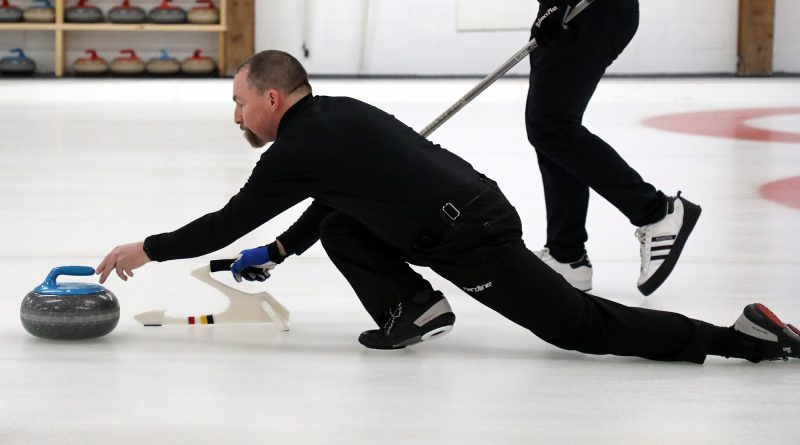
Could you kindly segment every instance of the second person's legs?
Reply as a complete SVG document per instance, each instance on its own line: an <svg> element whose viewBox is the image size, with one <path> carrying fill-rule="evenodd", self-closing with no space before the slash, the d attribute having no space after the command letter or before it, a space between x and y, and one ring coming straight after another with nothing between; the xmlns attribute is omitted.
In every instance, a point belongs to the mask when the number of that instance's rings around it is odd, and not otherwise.
<svg viewBox="0 0 800 445"><path fill-rule="evenodd" d="M584 111L606 69L632 38L638 26L638 11L635 0L628 2L597 2L575 19L574 27L580 28L576 36L555 42L549 47L537 49L531 56L530 86L526 108L526 124L529 140L537 151L546 200L548 224L547 245L554 258L562 262L576 261L584 253L586 208L588 204L588 187L592 188L627 216L632 224L640 226L652 223L662 218L666 211L666 196L643 180L641 176L627 164L609 144L587 130L582 124Z"/></svg>

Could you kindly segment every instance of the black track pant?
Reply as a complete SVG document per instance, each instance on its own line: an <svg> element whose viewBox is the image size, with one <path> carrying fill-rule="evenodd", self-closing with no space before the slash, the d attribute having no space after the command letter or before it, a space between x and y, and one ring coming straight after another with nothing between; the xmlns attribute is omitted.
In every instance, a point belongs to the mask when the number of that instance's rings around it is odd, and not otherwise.
<svg viewBox="0 0 800 445"><path fill-rule="evenodd" d="M475 198L453 222L445 213L437 215L420 236L414 247L405 251L389 245L378 238L365 226L344 213L334 212L324 219L320 228L321 241L329 256L351 285L367 310L376 322L380 323L387 308L400 301L430 294L433 288L425 279L410 268L408 263L429 267L477 300L550 343L561 348L589 353L644 357L652 360L703 362L708 351L714 326L674 313L625 306L576 290L526 248L521 238L521 222L516 212L496 186L482 182L469 190Z"/></svg>
<svg viewBox="0 0 800 445"><path fill-rule="evenodd" d="M529 140L536 150L542 178L547 212L547 246L556 259L563 262L578 260L585 252L584 245L588 238L585 227L590 187L622 212L635 227L649 224L662 219L667 209L665 195L643 180L641 176L624 161L612 147L582 125L584 111L606 69L619 55L635 34L639 19L637 0L597 1L575 18L570 26L574 34L534 51L531 56L530 83L526 106L526 127Z"/></svg>

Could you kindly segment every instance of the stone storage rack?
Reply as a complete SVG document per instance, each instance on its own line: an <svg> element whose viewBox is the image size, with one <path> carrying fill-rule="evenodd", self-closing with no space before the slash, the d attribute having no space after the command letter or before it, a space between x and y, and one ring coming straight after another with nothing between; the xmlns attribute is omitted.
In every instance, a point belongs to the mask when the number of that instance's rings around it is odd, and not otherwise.
<svg viewBox="0 0 800 445"><path fill-rule="evenodd" d="M124 24L103 22L99 23L73 23L64 21L65 4L67 0L51 0L55 7L56 18L54 23L36 23L28 22L0 23L0 31L7 30L38 31L53 31L55 40L55 77L63 77L65 70L65 33L72 32L208 32L217 33L217 62L219 75L223 76L226 71L226 64L225 43L227 28L226 13L228 0L216 0L220 11L220 24L158 24L152 23L130 24Z"/></svg>

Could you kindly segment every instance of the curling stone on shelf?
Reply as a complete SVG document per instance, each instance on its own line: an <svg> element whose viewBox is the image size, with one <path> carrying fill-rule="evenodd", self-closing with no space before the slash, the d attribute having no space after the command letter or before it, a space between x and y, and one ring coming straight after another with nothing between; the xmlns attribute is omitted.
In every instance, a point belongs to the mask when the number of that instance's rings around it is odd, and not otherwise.
<svg viewBox="0 0 800 445"><path fill-rule="evenodd" d="M145 63L140 60L133 49L124 49L120 51L120 53L129 55L126 57L118 57L113 59L110 67L110 71L115 74L122 75L139 75L145 72Z"/></svg>
<svg viewBox="0 0 800 445"><path fill-rule="evenodd" d="M33 59L28 58L22 49L15 48L8 51L17 55L13 56L7 56L0 59L0 73L7 75L29 75L35 73L36 65Z"/></svg>
<svg viewBox="0 0 800 445"><path fill-rule="evenodd" d="M22 21L23 17L23 13L21 9L16 6L10 4L8 0L2 0L2 4L0 4L0 22L18 22Z"/></svg>
<svg viewBox="0 0 800 445"><path fill-rule="evenodd" d="M136 6L130 5L130 0L124 0L122 4L110 9L107 15L109 21L113 23L144 23L147 18L146 12L141 8Z"/></svg>
<svg viewBox="0 0 800 445"><path fill-rule="evenodd" d="M216 69L217 69L215 61L209 57L201 55L202 51L201 49L196 49L191 57L185 58L181 64L181 70L184 74L191 75L209 75L215 73Z"/></svg>
<svg viewBox="0 0 800 445"><path fill-rule="evenodd" d="M106 60L99 56L94 49L88 49L85 51L90 57L83 57L76 59L73 63L73 70L76 74L81 75L93 76L94 75L103 75L109 72L109 66Z"/></svg>
<svg viewBox="0 0 800 445"><path fill-rule="evenodd" d="M24 297L20 310L20 317L23 327L34 336L48 339L65 340L85 339L99 337L110 333L117 325L120 315L120 306L115 295L100 284L67 282L58 283L57 278L62 275L77 276L92 276L96 271L90 266L63 266L52 269L43 282Z"/></svg>
<svg viewBox="0 0 800 445"><path fill-rule="evenodd" d="M27 22L48 23L55 22L55 10L52 4L49 0L34 0L34 2L40 3L40 5L36 5L26 9L23 13L24 20Z"/></svg>
<svg viewBox="0 0 800 445"><path fill-rule="evenodd" d="M186 22L187 13L182 8L170 5L171 0L162 0L161 4L151 9L148 15L150 19L153 23L166 24L177 24Z"/></svg>
<svg viewBox="0 0 800 445"><path fill-rule="evenodd" d="M195 6L188 12L187 16L188 22L195 24L218 24L220 21L220 11L215 5L212 0L197 0L195 2L204 6Z"/></svg>
<svg viewBox="0 0 800 445"><path fill-rule="evenodd" d="M78 0L77 4L71 7L66 8L65 13L64 13L66 22L82 23L96 23L104 21L104 16L102 11L97 7L88 3L88 0Z"/></svg>
<svg viewBox="0 0 800 445"><path fill-rule="evenodd" d="M159 75L172 75L180 73L181 65L176 59L169 56L168 52L164 49L162 49L159 57L150 59L145 66L146 71L150 74Z"/></svg>

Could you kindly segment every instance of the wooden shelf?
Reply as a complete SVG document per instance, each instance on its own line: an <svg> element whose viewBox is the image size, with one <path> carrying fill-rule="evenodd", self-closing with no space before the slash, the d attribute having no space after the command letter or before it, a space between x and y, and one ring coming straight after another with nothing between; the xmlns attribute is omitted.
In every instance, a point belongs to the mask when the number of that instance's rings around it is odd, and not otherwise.
<svg viewBox="0 0 800 445"><path fill-rule="evenodd" d="M227 10L229 1L236 3L236 0L218 0L220 13L220 24L203 25L199 24L165 24L143 23L139 24L97 23L79 23L63 22L66 0L54 0L56 23L35 23L29 22L7 23L0 23L0 31L49 31L54 32L55 44L55 77L63 77L65 69L65 33L70 32L209 32L218 34L217 45L217 62L219 75L223 76L226 72L226 35L228 31L227 22Z"/></svg>
<svg viewBox="0 0 800 445"><path fill-rule="evenodd" d="M63 23L60 28L66 31L99 31L136 32L144 31L147 32L151 31L166 32L225 32L227 28L223 25L176 24L154 24L150 23L132 24L98 23L94 24L72 23Z"/></svg>
<svg viewBox="0 0 800 445"><path fill-rule="evenodd" d="M0 30L15 30L50 31L56 31L56 23L34 23L18 22L16 23L0 23Z"/></svg>

